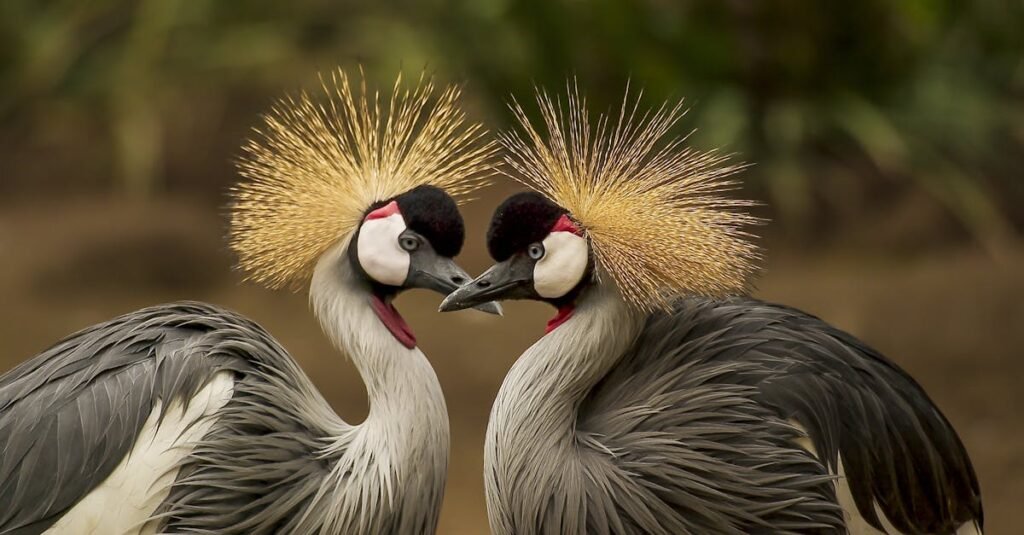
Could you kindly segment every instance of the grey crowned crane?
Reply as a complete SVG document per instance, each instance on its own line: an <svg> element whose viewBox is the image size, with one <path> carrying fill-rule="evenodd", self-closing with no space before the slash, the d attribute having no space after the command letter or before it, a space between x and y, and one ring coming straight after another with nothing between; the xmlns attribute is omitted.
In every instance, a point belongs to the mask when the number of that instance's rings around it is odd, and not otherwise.
<svg viewBox="0 0 1024 535"><path fill-rule="evenodd" d="M290 355L260 325L207 303L179 303L143 309L72 335L0 377L0 534L45 533L434 533L446 478L449 432L445 402L436 375L391 301L403 289L426 288L445 294L469 278L452 260L463 244L463 222L452 196L467 193L481 184L492 145L478 143L482 130L465 122L453 87L438 93L427 78L407 90L398 82L388 102L352 89L343 71L324 83L325 98L318 102L306 95L280 103L266 119L265 131L249 143L240 172L246 177L234 191L231 244L251 279L275 288L308 281L311 306L331 342L352 360L366 385L370 409L364 422L352 426L338 417Z"/></svg>
<svg viewBox="0 0 1024 535"><path fill-rule="evenodd" d="M545 335L521 356L509 372L494 403L486 436L485 477L490 526L495 534L575 533L726 534L761 533L980 533L983 510L977 480L962 441L923 389L893 362L850 335L800 311L744 296L758 253L742 229L755 220L741 213L744 203L723 197L734 170L723 157L682 147L682 138L659 145L682 112L678 105L642 114L627 100L619 114L590 125L585 103L573 90L566 105L543 94L538 98L546 132L533 126L519 105L513 107L524 131L503 136L509 173L536 191L514 195L497 208L488 233L488 248L498 264L445 299L441 310L454 310L492 300L532 298L558 307Z"/></svg>

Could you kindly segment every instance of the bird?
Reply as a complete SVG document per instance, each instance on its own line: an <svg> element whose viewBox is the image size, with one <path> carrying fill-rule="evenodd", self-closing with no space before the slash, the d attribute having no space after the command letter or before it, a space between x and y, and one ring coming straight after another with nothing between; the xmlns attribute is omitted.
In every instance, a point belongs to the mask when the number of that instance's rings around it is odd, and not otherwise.
<svg viewBox="0 0 1024 535"><path fill-rule="evenodd" d="M442 301L441 311L456 310L490 300L524 299L545 302L558 309L542 337L517 359L502 383L486 431L484 473L490 528L496 534L611 533L692 534L796 533L981 534L983 513L978 481L965 447L953 427L922 387L893 361L851 335L810 314L749 296L762 253L750 229L762 221L748 214L752 203L731 197L741 165L732 155L695 149L672 132L685 110L681 101L646 110L628 91L621 107L593 117L577 85L569 83L564 97L537 90L540 120L534 123L519 102L511 105L518 127L499 135L505 153L503 172L529 188L506 199L495 211L486 238L495 265Z"/></svg>
<svg viewBox="0 0 1024 535"><path fill-rule="evenodd" d="M0 534L73 533L200 533L241 534L434 533L445 486L450 437L446 405L438 379L392 299L406 289L423 288L446 294L471 277L454 262L464 242L464 225L455 200L487 183L495 145L459 108L460 88L439 86L427 74L410 84L399 76L390 94L368 91L365 74L351 75L340 69L321 76L318 90L282 98L266 115L239 158L240 180L232 190L229 242L247 279L274 289L308 287L311 308L331 343L352 361L366 386L370 410L362 424L347 424L333 410L289 353L265 329L239 314L202 302L180 302L146 308L76 332L0 377ZM493 302L481 310L500 313Z"/></svg>

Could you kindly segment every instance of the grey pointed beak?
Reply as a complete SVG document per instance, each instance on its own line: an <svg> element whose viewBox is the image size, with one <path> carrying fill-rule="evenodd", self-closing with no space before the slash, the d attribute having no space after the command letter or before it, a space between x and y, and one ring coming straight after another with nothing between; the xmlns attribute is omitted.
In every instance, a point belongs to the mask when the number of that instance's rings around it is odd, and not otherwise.
<svg viewBox="0 0 1024 535"><path fill-rule="evenodd" d="M454 311L472 307L476 307L483 303L496 301L504 299L516 299L529 298L533 296L532 273L532 264L522 261L518 258L513 258L493 266L476 279L464 285L447 296L439 307L439 311L444 312Z"/></svg>
<svg viewBox="0 0 1024 535"><path fill-rule="evenodd" d="M468 273L455 263L453 259L434 254L427 255L414 255L410 266L410 270L404 286L408 288L423 288L445 295L457 290L471 278ZM472 308L488 313L502 316L503 312L501 306L495 302L486 301L472 305Z"/></svg>

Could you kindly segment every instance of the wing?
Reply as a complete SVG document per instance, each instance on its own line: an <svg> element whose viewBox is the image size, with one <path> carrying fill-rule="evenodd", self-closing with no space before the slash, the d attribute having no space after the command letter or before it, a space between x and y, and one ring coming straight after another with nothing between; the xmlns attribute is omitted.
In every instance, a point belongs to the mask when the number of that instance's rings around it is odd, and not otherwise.
<svg viewBox="0 0 1024 535"><path fill-rule="evenodd" d="M312 533L319 529L312 526L324 511L314 509L318 500L324 501L325 481L347 450L351 427L340 419L295 362L268 336L263 336L261 331L246 330L217 348L217 352L236 355L253 365L235 382L233 398L218 412L217 425L198 443L183 464L170 494L156 515L164 519L163 531L174 533L219 533L223 534ZM349 483L347 470L335 473L334 485L340 487Z"/></svg>
<svg viewBox="0 0 1024 535"><path fill-rule="evenodd" d="M705 321L696 309L679 309L672 316L658 315L648 321L635 343L610 373L597 385L580 409L579 431L584 442L611 453L611 466L590 462L591 478L614 491L593 494L614 496L614 501L589 503L587 511L594 530L603 531L660 533L835 533L843 530L842 510L837 506L833 480L819 461L796 444L800 431L758 400L759 391L748 378L760 372L760 366L742 359L749 346L720 325ZM630 488L632 480L642 482L641 488ZM631 526L615 525L624 518Z"/></svg>
<svg viewBox="0 0 1024 535"><path fill-rule="evenodd" d="M983 512L978 481L968 455L955 430L918 383L889 359L850 335L830 326L817 318L789 308L744 299L729 306L741 309L762 342L751 350L751 357L774 371L759 386L766 403L803 424L818 453L834 472L841 463L859 514L872 526L881 531L886 520L901 533L954 533L960 526L973 522L983 528ZM878 517L875 503L885 518Z"/></svg>
<svg viewBox="0 0 1024 535"><path fill-rule="evenodd" d="M725 301L683 300L672 313L653 315L631 351L593 393L582 411L588 431L606 441L649 452L655 442L667 459L649 475L660 485L681 490L680 495L695 496L689 489L678 489L679 481L691 482L693 472L709 474L705 485L720 491L727 482L743 497L743 489L735 487L744 462L758 464L762 471L799 478L799 472L818 477L824 468L802 464L793 456L802 431L788 424L795 421L810 437L814 450L834 475L841 461L858 512L869 524L882 531L875 504L895 529L907 533L946 533L971 520L983 524L978 484L967 455L955 432L917 383L894 364L849 335L799 311L744 298ZM700 505L730 514L755 512L758 500L720 506L709 496ZM823 491L809 487L789 495L804 494L835 501ZM773 482L764 487L788 492L787 484ZM836 512L823 507L821 516Z"/></svg>
<svg viewBox="0 0 1024 535"><path fill-rule="evenodd" d="M206 305L185 303L142 310L85 330L71 336L0 377L0 504L0 534L40 533L54 524L69 509L109 476L131 448L158 400L187 400L218 371L239 367L239 359L207 354L212 342L209 336L224 321L234 321L234 317Z"/></svg>

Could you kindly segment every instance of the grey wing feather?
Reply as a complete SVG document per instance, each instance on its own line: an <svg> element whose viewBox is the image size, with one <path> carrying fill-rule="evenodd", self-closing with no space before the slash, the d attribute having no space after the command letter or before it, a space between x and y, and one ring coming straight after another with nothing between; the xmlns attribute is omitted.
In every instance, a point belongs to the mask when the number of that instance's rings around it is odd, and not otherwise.
<svg viewBox="0 0 1024 535"><path fill-rule="evenodd" d="M691 532L706 532L714 526L733 526L735 532L764 530L766 524L783 531L837 531L843 528L830 485L821 485L826 465L834 471L840 454L858 510L865 519L880 528L873 506L875 501L897 529L909 533L945 533L970 520L983 524L978 484L966 452L951 426L917 384L897 366L852 337L804 313L743 298L720 301L683 299L670 314L653 315L631 351L592 393L581 411L581 428L608 447L624 452L622 461L654 483L652 491L664 506L665 522L676 522ZM807 430L823 464L793 445L801 432L789 424L792 419ZM628 497L614 505L618 513L651 506Z"/></svg>
<svg viewBox="0 0 1024 535"><path fill-rule="evenodd" d="M729 336L721 326L703 329L696 313L677 310L676 316L657 315L650 319L631 349L592 392L580 410L579 430L612 451L614 456L593 479L617 482L614 503L589 502L587 512L593 530L604 524L626 523L611 531L623 533L831 533L843 531L842 513L837 505L831 478L817 460L794 444L800 432L771 409L757 401L758 390L742 378L757 372L758 367L741 359L746 344ZM644 482L640 491L629 488L630 480Z"/></svg>
<svg viewBox="0 0 1024 535"><path fill-rule="evenodd" d="M217 348L218 352L251 362L251 368L236 381L233 397L219 413L217 423L186 459L168 498L156 515L163 519L165 531L176 533L260 534L267 533L311 533L319 530L318 523L328 512L326 508L316 509L315 504L333 465L346 450L328 447L327 437L341 435L348 426L337 416L297 365L273 340L252 324Z"/></svg>
<svg viewBox="0 0 1024 535"><path fill-rule="evenodd" d="M906 533L953 533L962 524L973 521L983 528L983 512L978 481L967 452L952 426L923 389L912 377L887 358L852 336L798 310L756 302L755 315L760 318L763 342L754 351L773 373L759 386L765 402L804 424L819 453L834 470L840 455L859 514L877 529L882 529L874 507L875 502L897 530Z"/></svg>
<svg viewBox="0 0 1024 535"><path fill-rule="evenodd" d="M219 369L231 368L235 363L205 355L208 344L203 335L214 328L200 318L216 318L219 311L205 305L185 303L145 309L90 328L73 335L0 377L0 505L0 534L41 533L110 474L134 444L135 439L158 399L189 399ZM191 358L195 355L211 358Z"/></svg>

